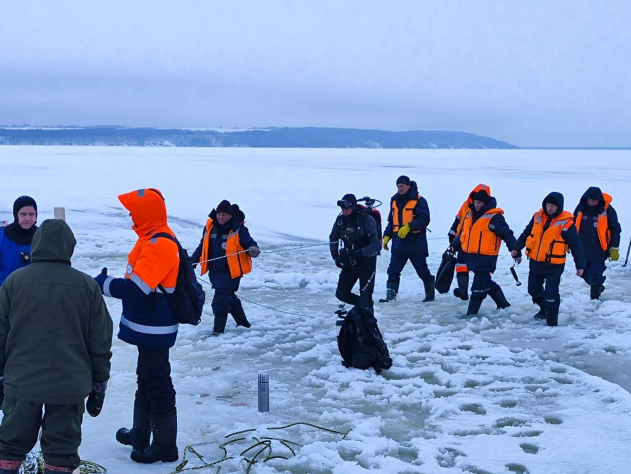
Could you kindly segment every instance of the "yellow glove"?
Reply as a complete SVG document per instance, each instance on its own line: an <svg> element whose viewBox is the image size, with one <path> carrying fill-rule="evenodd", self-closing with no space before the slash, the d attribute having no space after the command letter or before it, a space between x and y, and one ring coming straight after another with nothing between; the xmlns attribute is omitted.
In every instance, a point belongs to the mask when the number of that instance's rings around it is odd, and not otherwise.
<svg viewBox="0 0 631 474"><path fill-rule="evenodd" d="M406 224L406 225L400 228L398 232L398 237L403 239L407 236L410 231L410 229L409 224Z"/></svg>
<svg viewBox="0 0 631 474"><path fill-rule="evenodd" d="M389 236L384 236L383 239L383 249L387 251L389 250L388 245L388 244L391 239Z"/></svg>
<svg viewBox="0 0 631 474"><path fill-rule="evenodd" d="M619 259L619 249L617 248L611 248L609 254L611 261L618 261Z"/></svg>

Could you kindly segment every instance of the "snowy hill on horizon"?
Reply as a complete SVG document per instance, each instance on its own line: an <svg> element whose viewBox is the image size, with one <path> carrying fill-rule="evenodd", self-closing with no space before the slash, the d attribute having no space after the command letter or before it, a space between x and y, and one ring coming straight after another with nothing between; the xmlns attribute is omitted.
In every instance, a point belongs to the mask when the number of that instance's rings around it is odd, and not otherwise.
<svg viewBox="0 0 631 474"><path fill-rule="evenodd" d="M96 126L84 127L78 126L56 127L6 126L0 128L0 145L129 146L219 147L288 148L343 148L408 149L513 149L518 147L500 140L459 131L392 131L337 128L302 127L273 127L256 129L232 130L169 129L141 127Z"/></svg>

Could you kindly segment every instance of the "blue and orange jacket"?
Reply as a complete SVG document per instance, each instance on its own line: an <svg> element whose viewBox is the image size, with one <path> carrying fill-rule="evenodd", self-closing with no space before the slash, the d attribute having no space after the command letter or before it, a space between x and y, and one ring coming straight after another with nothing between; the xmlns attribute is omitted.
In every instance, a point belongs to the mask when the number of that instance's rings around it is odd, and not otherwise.
<svg viewBox="0 0 631 474"><path fill-rule="evenodd" d="M410 189L406 195L395 194L391 199L390 210L388 218L388 223L384 231L384 236L389 236L392 240L392 244L391 251L393 255L421 253L427 255L428 253L428 246L426 233L430 220L430 213L427 201L419 194L416 182L412 181ZM403 239L398 238L397 232L403 225L409 225L411 232Z"/></svg>
<svg viewBox="0 0 631 474"><path fill-rule="evenodd" d="M463 222L461 232L454 240L451 245L455 250L464 250L467 254L467 266L470 271L477 272L495 272L497 261L502 239L506 244L509 250L513 250L517 242L503 215L503 211L496 207L496 201L495 197L490 197L489 203L483 206L480 211L476 211L473 202L469 206L469 210Z"/></svg>
<svg viewBox="0 0 631 474"><path fill-rule="evenodd" d="M602 192L599 187L590 187L583 195L574 213L575 219L575 224L585 249L590 249L599 248L604 252L608 252L612 247L618 248L620 244L621 227L615 209L611 206L612 196ZM598 205L593 207L588 206L587 201L589 196L597 197L600 201Z"/></svg>
<svg viewBox="0 0 631 474"><path fill-rule="evenodd" d="M164 200L161 193L155 189L141 189L119 196L119 200L130 213L133 223L133 230L138 234L138 240L129 255L125 278L107 278L103 285L103 293L122 300L123 312L120 323L118 337L125 342L142 347L156 349L171 348L175 343L178 329L178 325L165 295L175 290L179 266L179 254L177 244L169 239L163 238L152 238L155 233L166 233L175 236L167 224L167 214Z"/></svg>
<svg viewBox="0 0 631 474"><path fill-rule="evenodd" d="M238 205L233 204L233 217L224 226L218 225L215 208L211 211L203 232L199 245L191 256L191 262L200 263L202 276L209 272L211 279L219 273L229 273L231 279L237 279L252 271L252 259L245 250L252 246L258 246L251 236L248 229L245 225L245 215ZM208 261L215 258L220 259L210 262ZM227 255L227 258L219 258Z"/></svg>
<svg viewBox="0 0 631 474"><path fill-rule="evenodd" d="M518 239L516 250L526 249L526 255L529 259L529 269L537 274L562 274L566 260L566 254L571 251L577 269L585 269L584 251L574 223L574 216L569 212L563 210L564 198L562 194L557 192L552 192L543 200L541 209L536 212ZM560 206L554 215L548 215L545 210L546 202L550 197Z"/></svg>

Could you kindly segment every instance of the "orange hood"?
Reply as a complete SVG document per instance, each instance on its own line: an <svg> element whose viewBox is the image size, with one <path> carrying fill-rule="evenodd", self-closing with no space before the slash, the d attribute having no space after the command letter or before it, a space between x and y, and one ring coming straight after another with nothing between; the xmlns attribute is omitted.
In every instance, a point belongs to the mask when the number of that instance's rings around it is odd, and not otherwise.
<svg viewBox="0 0 631 474"><path fill-rule="evenodd" d="M141 189L117 196L119 200L126 209L130 212L133 223L132 229L140 236L146 235L156 229L167 224L167 213L164 198L159 190L152 188Z"/></svg>

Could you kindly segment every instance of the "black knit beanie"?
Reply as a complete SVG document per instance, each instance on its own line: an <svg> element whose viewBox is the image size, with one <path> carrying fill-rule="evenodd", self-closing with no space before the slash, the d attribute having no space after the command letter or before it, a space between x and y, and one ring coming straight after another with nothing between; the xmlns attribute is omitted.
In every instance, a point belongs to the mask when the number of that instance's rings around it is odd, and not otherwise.
<svg viewBox="0 0 631 474"><path fill-rule="evenodd" d="M37 204L35 200L31 197L27 196L19 196L15 201L13 207L13 211L14 221L18 223L18 214L19 210L23 208L28 206L32 206L37 214Z"/></svg>
<svg viewBox="0 0 631 474"><path fill-rule="evenodd" d="M217 207L216 209L217 213L223 213L228 214L232 216L233 214L233 208L230 202L226 200L223 200Z"/></svg>

